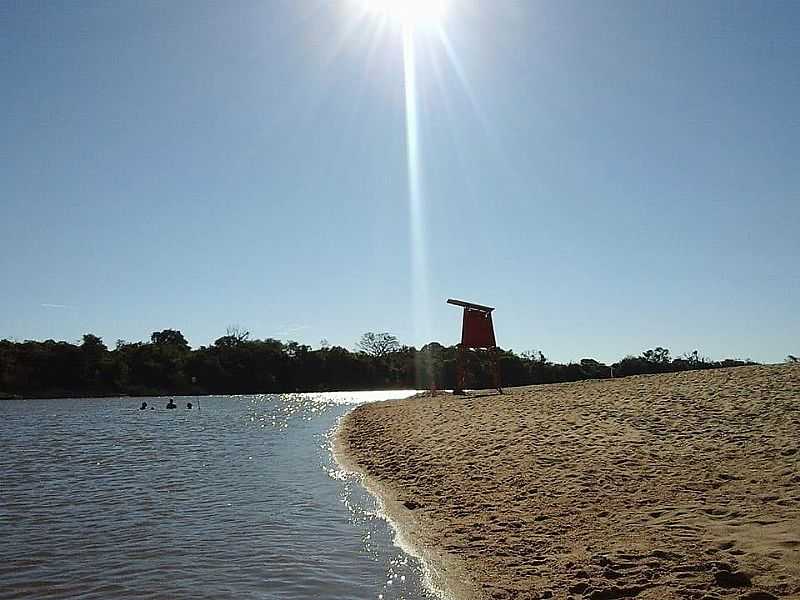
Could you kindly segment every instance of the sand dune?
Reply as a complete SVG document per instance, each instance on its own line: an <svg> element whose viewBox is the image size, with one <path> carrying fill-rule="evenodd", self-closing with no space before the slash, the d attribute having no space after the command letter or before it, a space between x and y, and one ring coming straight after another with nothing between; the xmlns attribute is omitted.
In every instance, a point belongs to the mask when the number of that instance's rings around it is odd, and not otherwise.
<svg viewBox="0 0 800 600"><path fill-rule="evenodd" d="M750 367L509 389L506 394L464 398L441 395L365 405L353 411L342 423L338 444L350 465L367 474L367 483L385 497L387 510L438 569L438 581L461 598L525 599L544 598L679 598L684 599L800 597L800 365Z"/></svg>

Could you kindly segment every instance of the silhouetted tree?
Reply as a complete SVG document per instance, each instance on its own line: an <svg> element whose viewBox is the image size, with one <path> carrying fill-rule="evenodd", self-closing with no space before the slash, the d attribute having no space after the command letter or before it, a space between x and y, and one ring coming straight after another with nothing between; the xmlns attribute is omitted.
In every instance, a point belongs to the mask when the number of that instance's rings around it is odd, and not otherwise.
<svg viewBox="0 0 800 600"><path fill-rule="evenodd" d="M189 350L189 344L180 331L170 329L166 329L159 332L153 332L151 336L151 341L154 345L165 346L169 345L184 350Z"/></svg>
<svg viewBox="0 0 800 600"><path fill-rule="evenodd" d="M386 332L378 333L368 332L363 334L358 343L359 350L373 357L383 357L392 352L397 351L400 347L399 343L396 337Z"/></svg>
<svg viewBox="0 0 800 600"><path fill-rule="evenodd" d="M150 343L118 341L114 350L109 351L100 337L87 333L78 345L54 340L18 342L0 339L0 397L30 396L53 397L121 394L136 395L169 394L232 394L327 390L381 389L396 387L424 389L434 385L441 389L454 386L458 347L432 342L418 350L411 346L401 346L391 334L367 334L362 351L355 352L336 346L313 349L297 342L272 339L252 340L246 331L228 327L227 333L209 346L191 350L180 331L168 329L152 334ZM497 356L504 386L560 382L609 377L610 367L592 358L586 358L577 363L561 364L550 362L540 350L517 355L511 350L497 349ZM638 356L628 356L613 365L617 376L738 366L752 363L748 360L710 361L695 351L670 361L668 349L657 347ZM492 351L473 350L464 353L471 388L492 386Z"/></svg>
<svg viewBox="0 0 800 600"><path fill-rule="evenodd" d="M670 361L670 354L669 350L661 347L657 347L654 349L648 350L642 353L642 357L648 362L653 364L662 365L668 364Z"/></svg>
<svg viewBox="0 0 800 600"><path fill-rule="evenodd" d="M250 334L249 331L241 331L238 326L229 326L226 331L226 335L219 338L215 341L214 345L219 348L225 347L230 348L238 346L242 344L248 340Z"/></svg>
<svg viewBox="0 0 800 600"><path fill-rule="evenodd" d="M98 357L108 350L100 337L89 333L82 336L81 350L85 353Z"/></svg>
<svg viewBox="0 0 800 600"><path fill-rule="evenodd" d="M587 379L599 379L611 377L611 369L609 366L594 359L588 358L580 360L580 369L584 378Z"/></svg>

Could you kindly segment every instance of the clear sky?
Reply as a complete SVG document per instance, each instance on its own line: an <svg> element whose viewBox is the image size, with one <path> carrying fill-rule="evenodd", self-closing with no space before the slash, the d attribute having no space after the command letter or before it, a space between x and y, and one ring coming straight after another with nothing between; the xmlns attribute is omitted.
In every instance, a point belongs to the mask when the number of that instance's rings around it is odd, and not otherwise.
<svg viewBox="0 0 800 600"><path fill-rule="evenodd" d="M317 347L321 339L352 348L363 331L393 331L404 344L423 343L413 306L419 276L428 281L429 338L448 344L458 341L461 313L444 302L452 296L494 306L498 343L517 352L536 348L558 361L592 357L608 362L661 344L676 355L696 348L713 359L731 356L775 363L800 350L800 3L740 1L590 2L452 1L441 25L445 38L429 26L414 32L420 203L418 239L424 273L414 272L407 158L402 29L346 0L238 2L5 2L0 9L0 338L74 340L91 331L113 346L116 339L143 340L154 330L179 328L194 347L210 343L235 323L255 337L292 339Z"/></svg>

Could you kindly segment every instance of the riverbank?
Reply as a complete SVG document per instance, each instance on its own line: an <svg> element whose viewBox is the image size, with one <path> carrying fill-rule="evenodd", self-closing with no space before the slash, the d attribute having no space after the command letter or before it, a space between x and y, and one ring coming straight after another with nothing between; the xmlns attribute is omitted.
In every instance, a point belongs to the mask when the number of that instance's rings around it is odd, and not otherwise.
<svg viewBox="0 0 800 600"><path fill-rule="evenodd" d="M339 431L338 453L346 465L365 474L367 486L383 497L387 514L413 546L434 568L434 581L462 599L611 598L744 598L797 597L800 593L800 365L776 365L589 381L510 389L503 395L452 396L444 394L360 406L344 418Z"/></svg>

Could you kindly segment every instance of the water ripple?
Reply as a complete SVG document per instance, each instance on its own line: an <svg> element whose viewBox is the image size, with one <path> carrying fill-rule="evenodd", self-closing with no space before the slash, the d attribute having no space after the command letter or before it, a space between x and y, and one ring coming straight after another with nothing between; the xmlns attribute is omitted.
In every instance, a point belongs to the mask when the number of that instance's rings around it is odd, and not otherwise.
<svg viewBox="0 0 800 600"><path fill-rule="evenodd" d="M165 411L166 398L145 399L157 410L138 411L142 399L32 401L0 401L0 598L256 598L263 599L352 598L398 600L428 597L420 584L419 567L392 545L392 534L375 513L374 502L352 479L343 476L331 462L327 434L353 403L382 398L381 393L352 394L333 393L200 398L200 411L182 409L188 399L177 399L179 410Z"/></svg>

